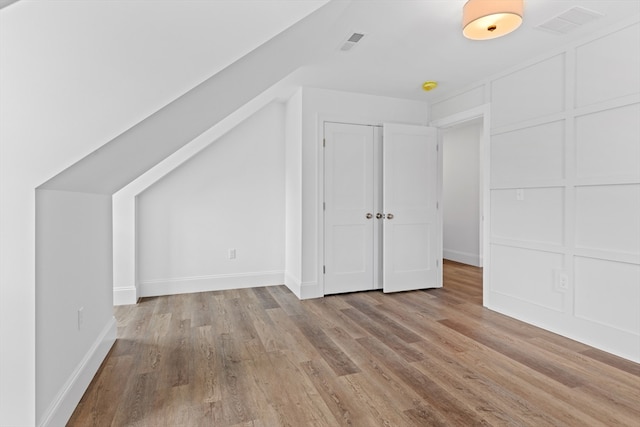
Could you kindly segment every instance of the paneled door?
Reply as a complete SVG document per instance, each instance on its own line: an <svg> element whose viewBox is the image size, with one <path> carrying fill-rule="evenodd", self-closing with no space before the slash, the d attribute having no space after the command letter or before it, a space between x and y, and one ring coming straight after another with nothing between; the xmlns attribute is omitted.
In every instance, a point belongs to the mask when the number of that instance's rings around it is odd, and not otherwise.
<svg viewBox="0 0 640 427"><path fill-rule="evenodd" d="M324 123L324 294L330 294L378 289L390 292L441 286L441 222L438 209L439 185L439 163L436 130L432 128L392 124L382 127L334 123Z"/></svg>
<svg viewBox="0 0 640 427"><path fill-rule="evenodd" d="M442 222L439 210L440 167L437 133L435 128L394 124L385 124L383 128L383 207L385 216L383 231L383 292L393 292L442 286Z"/></svg>
<svg viewBox="0 0 640 427"><path fill-rule="evenodd" d="M379 261L380 221L375 220L376 206L380 206L380 196L379 170L380 134L379 129L372 126L356 125L336 123L325 123L324 134L325 191L324 200L324 221L325 237L324 294L331 294L375 289L380 280L378 272L380 266Z"/></svg>

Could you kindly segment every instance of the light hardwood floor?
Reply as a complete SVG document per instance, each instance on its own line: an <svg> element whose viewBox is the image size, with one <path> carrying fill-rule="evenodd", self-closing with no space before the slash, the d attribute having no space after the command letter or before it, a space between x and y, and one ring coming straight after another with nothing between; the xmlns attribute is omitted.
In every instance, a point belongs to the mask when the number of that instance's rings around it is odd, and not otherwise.
<svg viewBox="0 0 640 427"><path fill-rule="evenodd" d="M119 338L70 419L69 426L343 426L463 426L486 425L517 426L640 426L640 369L639 365L482 308L481 269L446 262L444 288L385 295L379 292L353 293L300 302L285 286L146 298L137 305L116 307Z"/></svg>

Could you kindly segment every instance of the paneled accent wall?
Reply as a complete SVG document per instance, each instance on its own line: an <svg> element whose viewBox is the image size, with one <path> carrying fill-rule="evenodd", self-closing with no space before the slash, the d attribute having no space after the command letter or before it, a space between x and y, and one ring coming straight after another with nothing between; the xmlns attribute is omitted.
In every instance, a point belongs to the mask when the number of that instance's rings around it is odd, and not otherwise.
<svg viewBox="0 0 640 427"><path fill-rule="evenodd" d="M483 103L491 104L490 181L490 229L486 279L485 306L636 361L640 361L640 25L637 21L503 73L451 98L442 100L432 106L432 114L443 112L450 114L475 106L469 104L484 89Z"/></svg>

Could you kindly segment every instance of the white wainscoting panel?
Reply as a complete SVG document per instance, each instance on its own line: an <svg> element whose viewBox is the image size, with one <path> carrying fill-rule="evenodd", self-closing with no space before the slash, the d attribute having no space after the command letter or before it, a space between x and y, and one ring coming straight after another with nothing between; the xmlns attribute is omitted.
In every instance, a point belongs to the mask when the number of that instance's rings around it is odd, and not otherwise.
<svg viewBox="0 0 640 427"><path fill-rule="evenodd" d="M483 302L487 307L636 362L640 362L640 16L635 16L604 33L594 34L539 59L532 60L483 80L485 103L490 104L491 124L489 144L485 145L489 184L485 258ZM452 109L469 95L461 92L432 105L432 112L461 113Z"/></svg>
<svg viewBox="0 0 640 427"><path fill-rule="evenodd" d="M576 80L576 98L577 106L584 106L627 95L640 92L640 51L637 46L640 39L640 24L633 25L581 46L576 49L576 63L577 67Z"/></svg>
<svg viewBox="0 0 640 427"><path fill-rule="evenodd" d="M492 128L500 127L543 116L561 112L564 108L564 53L550 58L495 80L491 84L492 122Z"/></svg>
<svg viewBox="0 0 640 427"><path fill-rule="evenodd" d="M610 109L582 116L576 118L576 165L578 178L607 177L623 177L630 176L640 180L640 104L632 104L621 108Z"/></svg>
<svg viewBox="0 0 640 427"><path fill-rule="evenodd" d="M580 257L574 259L575 313L576 317L635 334L640 334L640 265L604 260Z"/></svg>
<svg viewBox="0 0 640 427"><path fill-rule="evenodd" d="M557 253L546 252L499 245L491 245L491 254L493 265L491 273L491 291L517 299L544 308L559 312L563 311L564 295L554 289L555 272L564 268L563 263L564 255Z"/></svg>
<svg viewBox="0 0 640 427"><path fill-rule="evenodd" d="M565 153L564 120L544 124L492 136L491 159L491 183L492 187L504 185L515 182L531 181L535 182L564 179L564 167Z"/></svg>
<svg viewBox="0 0 640 427"><path fill-rule="evenodd" d="M524 242L549 244L558 246L563 244L564 226L564 188L538 188L491 190L491 238L504 238ZM523 200L517 200L520 194Z"/></svg>
<svg viewBox="0 0 640 427"><path fill-rule="evenodd" d="M606 185L578 187L576 191L576 214L575 223L576 247L588 249L636 254L640 254L640 184L632 185Z"/></svg>

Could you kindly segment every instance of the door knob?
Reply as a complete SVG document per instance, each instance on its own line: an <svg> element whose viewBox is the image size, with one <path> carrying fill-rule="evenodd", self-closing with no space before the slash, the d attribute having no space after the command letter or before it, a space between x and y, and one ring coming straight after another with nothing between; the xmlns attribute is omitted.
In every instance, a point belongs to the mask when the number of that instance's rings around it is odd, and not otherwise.
<svg viewBox="0 0 640 427"><path fill-rule="evenodd" d="M386 218L390 220L394 218L394 215L390 213L386 215Z"/></svg>
<svg viewBox="0 0 640 427"><path fill-rule="evenodd" d="M385 215L381 213L377 213L376 216L377 219L382 219L386 216Z"/></svg>
<svg viewBox="0 0 640 427"><path fill-rule="evenodd" d="M370 219L374 216L370 213L367 213L366 216L367 219Z"/></svg>

